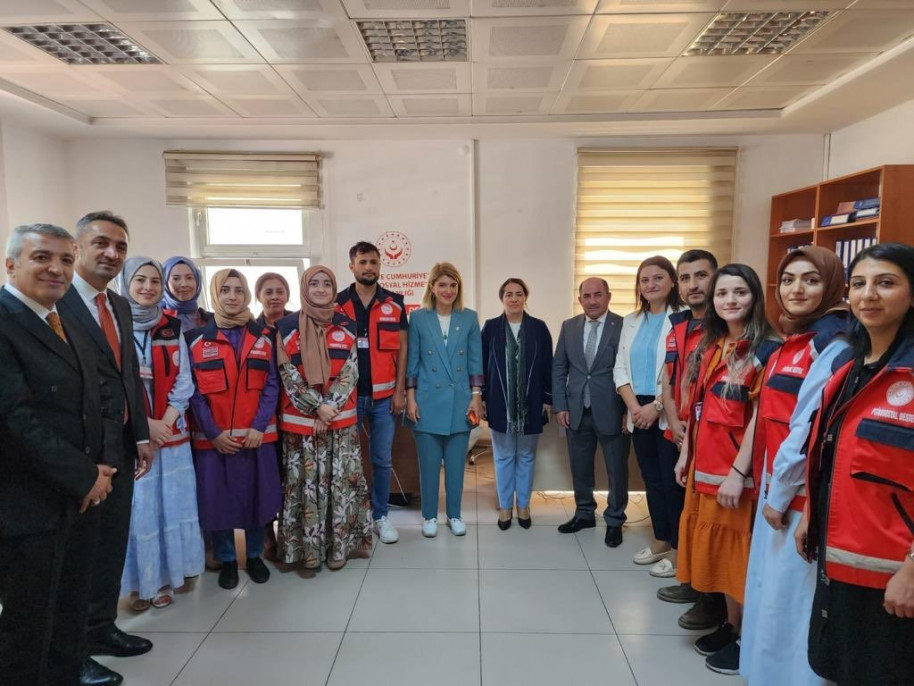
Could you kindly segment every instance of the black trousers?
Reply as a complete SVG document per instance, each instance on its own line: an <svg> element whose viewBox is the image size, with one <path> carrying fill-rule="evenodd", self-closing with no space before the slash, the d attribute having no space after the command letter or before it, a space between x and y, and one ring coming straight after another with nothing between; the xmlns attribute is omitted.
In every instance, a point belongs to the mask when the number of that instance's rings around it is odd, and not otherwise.
<svg viewBox="0 0 914 686"><path fill-rule="evenodd" d="M106 628L115 623L128 541L134 482L134 471L136 460L136 449L129 429L124 430L125 459L112 480L112 491L99 507L101 521L97 556L92 574L92 582L89 599L88 630L90 634L94 631Z"/></svg>
<svg viewBox="0 0 914 686"><path fill-rule="evenodd" d="M85 651L85 633L90 582L97 545L101 515L98 508L90 508L84 515L71 515L58 531L0 539L0 598L3 608L0 618L0 681L5 686L70 686L78 684L79 670Z"/></svg>

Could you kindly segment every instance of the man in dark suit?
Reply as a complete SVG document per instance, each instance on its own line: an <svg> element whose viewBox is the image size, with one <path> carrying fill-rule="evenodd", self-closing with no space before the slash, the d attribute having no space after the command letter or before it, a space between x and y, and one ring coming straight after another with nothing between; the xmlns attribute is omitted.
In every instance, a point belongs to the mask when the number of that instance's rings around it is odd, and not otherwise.
<svg viewBox="0 0 914 686"><path fill-rule="evenodd" d="M576 508L573 518L557 528L562 533L573 533L581 529L595 527L594 460L597 444L601 445L609 483L608 501L604 516L607 526L605 542L607 546L616 547L622 543L622 530L628 498L628 472L629 436L622 433L623 404L615 389L613 371L623 318L608 311L611 294L607 282L599 278L588 278L579 286L579 301L584 309L584 313L563 322L553 362L553 408L558 422L566 431Z"/></svg>
<svg viewBox="0 0 914 686"><path fill-rule="evenodd" d="M93 212L82 218L76 226L77 253L73 284L61 300L60 309L70 315L93 344L101 386L101 412L104 432L103 462L118 468L111 495L100 509L101 521L99 543L90 596L87 630L88 654L95 655L133 656L148 652L153 644L146 639L129 635L116 627L117 607L128 538L134 478L140 478L148 471L152 458L142 386L134 343L131 310L126 300L106 287L120 272L127 254L128 232L124 220L109 212ZM87 657L80 680L83 686L114 685L123 681L120 675Z"/></svg>
<svg viewBox="0 0 914 686"><path fill-rule="evenodd" d="M0 680L5 686L68 685L77 682L83 656L88 593L100 517L99 505L111 489L112 467L96 464L101 455L102 434L96 364L89 344L66 317L60 317L55 306L71 283L75 258L73 237L60 227L41 224L16 227L8 241L5 263L9 281L0 292L0 604Z"/></svg>

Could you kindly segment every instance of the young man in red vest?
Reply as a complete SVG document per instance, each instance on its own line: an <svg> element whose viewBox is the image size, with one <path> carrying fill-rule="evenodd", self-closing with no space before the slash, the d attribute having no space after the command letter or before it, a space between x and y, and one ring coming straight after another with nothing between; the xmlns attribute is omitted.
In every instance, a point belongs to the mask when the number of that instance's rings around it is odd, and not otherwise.
<svg viewBox="0 0 914 686"><path fill-rule="evenodd" d="M664 405L669 427L666 437L681 447L685 433L688 408L683 406L689 390L683 386L683 379L688 376L689 359L703 336L702 322L711 301L710 284L718 266L716 258L708 251L696 249L683 252L677 263L678 288L681 298L688 308L670 316L673 326L667 340L667 353L664 371ZM702 594L692 589L691 584L681 584L659 589L657 595L660 600L676 603L696 603L678 619L682 628L695 629L714 628L720 624L720 616L726 612L721 594Z"/></svg>
<svg viewBox="0 0 914 686"><path fill-rule="evenodd" d="M374 527L382 543L395 543L399 538L398 532L388 518L393 441L395 429L395 418L403 412L405 405L405 382L408 322L403 297L379 286L377 282L380 275L380 252L375 245L361 240L349 250L350 265L355 282L338 294L337 305L356 325L359 372L357 408L359 427L368 421L370 453L372 466L371 499Z"/></svg>

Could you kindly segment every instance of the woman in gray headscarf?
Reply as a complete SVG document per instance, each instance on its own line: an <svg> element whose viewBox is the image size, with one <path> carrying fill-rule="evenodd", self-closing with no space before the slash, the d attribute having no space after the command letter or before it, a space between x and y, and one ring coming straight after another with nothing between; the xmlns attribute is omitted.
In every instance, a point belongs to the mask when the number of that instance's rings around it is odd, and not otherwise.
<svg viewBox="0 0 914 686"><path fill-rule="evenodd" d="M163 284L163 268L157 261L144 257L127 258L119 280L119 289L131 306L134 339L146 396L147 417L155 456L151 470L144 478L135 483L128 546L121 587L124 594L135 594L130 607L139 612L151 607L168 607L174 600L173 588L183 586L185 578L199 575L204 569L203 543L198 520L196 482L186 415L193 387L188 350L181 334L181 321L162 312Z"/></svg>

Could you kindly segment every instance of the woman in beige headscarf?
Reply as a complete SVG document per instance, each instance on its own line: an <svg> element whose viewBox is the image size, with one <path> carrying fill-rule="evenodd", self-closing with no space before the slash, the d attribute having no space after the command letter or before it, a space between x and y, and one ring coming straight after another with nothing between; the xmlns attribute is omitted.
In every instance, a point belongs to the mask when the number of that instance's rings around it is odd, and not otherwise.
<svg viewBox="0 0 914 686"><path fill-rule="evenodd" d="M278 558L285 563L303 563L306 568L318 568L324 561L330 569L340 569L350 557L363 555L370 549L372 540L369 496L362 469L356 410L358 368L354 322L334 308L337 289L334 273L327 267L316 265L306 270L301 281L301 310L297 319L290 316L277 321L277 354L284 391L281 401L280 425L283 435L284 496L278 535Z"/></svg>

